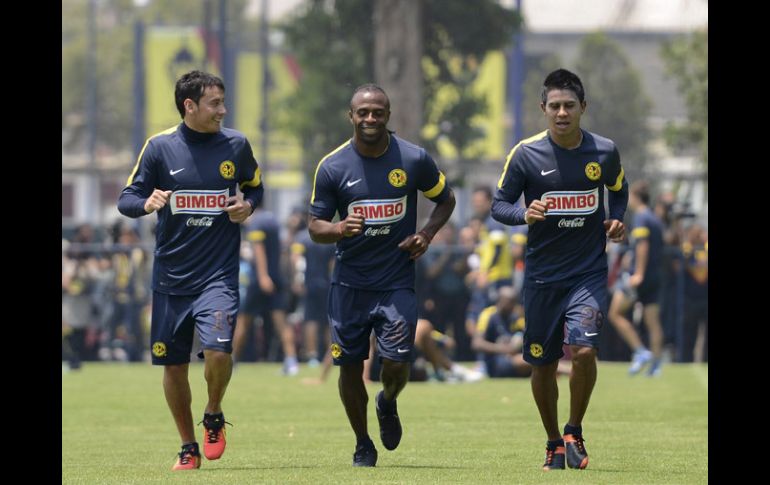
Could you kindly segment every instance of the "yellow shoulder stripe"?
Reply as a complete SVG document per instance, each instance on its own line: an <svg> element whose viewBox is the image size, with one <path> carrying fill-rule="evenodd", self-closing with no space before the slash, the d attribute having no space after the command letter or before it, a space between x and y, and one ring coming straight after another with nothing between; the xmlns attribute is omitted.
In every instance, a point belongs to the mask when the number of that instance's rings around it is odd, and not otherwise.
<svg viewBox="0 0 770 485"><path fill-rule="evenodd" d="M316 168L314 175L313 184L313 188L310 201L311 204L314 203L317 174L322 164L325 160L333 155L345 147L351 140L348 140L331 152L322 158L319 162Z"/></svg>
<svg viewBox="0 0 770 485"><path fill-rule="evenodd" d="M177 129L178 125L175 126L153 135L147 139L141 150L134 168L128 178L126 186L131 185L131 184L136 173L138 171L139 163L150 140L158 136L169 134L173 133Z"/></svg>
<svg viewBox="0 0 770 485"><path fill-rule="evenodd" d="M631 236L636 239L643 239L649 237L650 233L650 229L647 227L641 226L633 229L631 233Z"/></svg>
<svg viewBox="0 0 770 485"><path fill-rule="evenodd" d="M513 147L506 158L506 161L503 170L502 174L498 182L497 187L501 189L507 171L511 160L515 152L520 145L530 143L541 139L547 136L547 130L543 131L529 138L525 139L521 141Z"/></svg>
<svg viewBox="0 0 770 485"><path fill-rule="evenodd" d="M477 321L476 327L477 331L481 333L485 332L490 320L491 316L496 312L497 308L493 305L485 308L480 314Z"/></svg>
<svg viewBox="0 0 770 485"><path fill-rule="evenodd" d="M425 197L430 198L437 197L435 196L439 195L444 188L446 184L445 180L445 176L443 172L439 172L439 179L437 184L429 190L424 192Z"/></svg>
<svg viewBox="0 0 770 485"><path fill-rule="evenodd" d="M265 240L266 239L266 235L265 231L259 230L253 230L255 231L250 231L247 235L247 239L251 242L261 242Z"/></svg>
<svg viewBox="0 0 770 485"><path fill-rule="evenodd" d="M621 189L624 176L624 171L622 167L614 185L610 186L607 186L608 190L615 191L617 191Z"/></svg>
<svg viewBox="0 0 770 485"><path fill-rule="evenodd" d="M511 242L518 245L525 245L527 242L527 235L522 233L513 233L511 237Z"/></svg>
<svg viewBox="0 0 770 485"><path fill-rule="evenodd" d="M241 191L245 187L249 186L250 187L258 187L261 183L261 172L258 166L255 171L252 179L241 183L240 185Z"/></svg>

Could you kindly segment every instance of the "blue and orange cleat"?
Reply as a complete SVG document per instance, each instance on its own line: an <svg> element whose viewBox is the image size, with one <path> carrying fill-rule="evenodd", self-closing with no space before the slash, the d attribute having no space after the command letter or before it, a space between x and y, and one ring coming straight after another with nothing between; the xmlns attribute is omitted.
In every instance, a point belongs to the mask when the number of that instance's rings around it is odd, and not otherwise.
<svg viewBox="0 0 770 485"><path fill-rule="evenodd" d="M565 434L563 437L566 450L566 462L569 467L575 469L584 469L588 466L589 460L587 452L584 445L584 440L581 435Z"/></svg>
<svg viewBox="0 0 770 485"><path fill-rule="evenodd" d="M182 449L175 464L172 468L173 471L198 469L201 465L201 457L199 451L198 442L189 444L182 445Z"/></svg>
<svg viewBox="0 0 770 485"><path fill-rule="evenodd" d="M225 450L226 444L225 424L232 424L224 420L223 413L213 414L204 413L204 417L202 421L205 431L204 452L204 456L209 460L215 460L221 457Z"/></svg>
<svg viewBox="0 0 770 485"><path fill-rule="evenodd" d="M565 469L565 446L557 446L553 449L549 449L546 445L546 451L545 462L543 466L543 471L556 470L561 470Z"/></svg>

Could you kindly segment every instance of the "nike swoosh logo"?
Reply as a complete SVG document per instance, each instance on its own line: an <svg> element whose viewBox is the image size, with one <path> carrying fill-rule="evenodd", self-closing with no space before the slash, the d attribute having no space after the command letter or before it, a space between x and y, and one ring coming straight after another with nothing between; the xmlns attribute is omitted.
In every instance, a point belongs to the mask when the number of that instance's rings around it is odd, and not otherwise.
<svg viewBox="0 0 770 485"><path fill-rule="evenodd" d="M232 339L224 339L217 337L217 341L221 343L222 342L228 342Z"/></svg>
<svg viewBox="0 0 770 485"><path fill-rule="evenodd" d="M541 172L540 172L542 176L545 176L556 171L556 169L554 169L547 171L541 170Z"/></svg>
<svg viewBox="0 0 770 485"><path fill-rule="evenodd" d="M592 333L585 332L585 336L590 337L598 335L598 332Z"/></svg>
<svg viewBox="0 0 770 485"><path fill-rule="evenodd" d="M397 349L397 352L400 354L409 352L409 349Z"/></svg>
<svg viewBox="0 0 770 485"><path fill-rule="evenodd" d="M170 170L169 172L172 176L184 170L186 168L180 168L182 169L174 170Z"/></svg>
<svg viewBox="0 0 770 485"><path fill-rule="evenodd" d="M360 177L359 179L358 179L354 181L347 181L346 184L347 187L351 187L356 184L362 180Z"/></svg>

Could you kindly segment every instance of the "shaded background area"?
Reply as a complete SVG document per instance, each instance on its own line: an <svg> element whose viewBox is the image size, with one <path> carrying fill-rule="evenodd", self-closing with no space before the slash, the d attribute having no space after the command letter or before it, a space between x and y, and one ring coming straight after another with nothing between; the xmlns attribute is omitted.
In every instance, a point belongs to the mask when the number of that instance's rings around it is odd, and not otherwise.
<svg viewBox="0 0 770 485"><path fill-rule="evenodd" d="M63 316L67 296L67 316L90 360L143 360L148 324L149 284L155 216L132 221L119 215L114 204L147 137L181 122L173 102L174 80L193 67L221 74L226 84L228 113L225 125L243 131L251 141L266 182L265 205L281 223L288 282L299 272L288 253L295 234L304 228L294 222L303 212L317 162L352 134L347 115L349 97L356 85L373 81L385 87L394 111L389 127L403 137L427 147L455 189L459 203L451 221L458 232L444 247L470 266L477 240L462 241L463 230L474 225L473 189L495 186L510 147L546 127L539 106L540 84L547 73L559 66L575 71L584 81L589 105L582 126L617 141L629 180L648 179L668 230L668 302L663 315L672 360L682 357L688 281L707 287L708 173L708 2L704 0L500 0L372 0L62 0L62 240ZM602 358L627 359L627 354L608 327ZM505 246L511 253L518 250L513 240ZM273 338L267 329L261 339Z"/></svg>

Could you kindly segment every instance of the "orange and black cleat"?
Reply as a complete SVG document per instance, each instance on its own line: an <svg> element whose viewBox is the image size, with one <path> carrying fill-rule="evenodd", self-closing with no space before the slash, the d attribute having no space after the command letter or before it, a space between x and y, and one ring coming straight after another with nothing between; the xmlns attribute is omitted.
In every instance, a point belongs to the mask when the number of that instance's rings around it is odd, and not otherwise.
<svg viewBox="0 0 770 485"><path fill-rule="evenodd" d="M545 462L543 466L543 471L556 470L561 470L565 469L565 446L556 446L553 450L546 447L546 451Z"/></svg>
<svg viewBox="0 0 770 485"><path fill-rule="evenodd" d="M570 468L579 469L584 469L588 466L589 460L587 452L584 445L584 440L581 435L565 434L563 437L565 443L567 464Z"/></svg>
<svg viewBox="0 0 770 485"><path fill-rule="evenodd" d="M226 441L225 424L232 424L224 420L223 413L213 414L205 413L202 422L205 430L204 455L208 460L215 460L220 458L225 451Z"/></svg>
<svg viewBox="0 0 770 485"><path fill-rule="evenodd" d="M178 456L177 462L175 464L172 468L173 471L198 469L201 465L201 457L199 451L198 443L192 443L190 444L182 445L182 449Z"/></svg>

